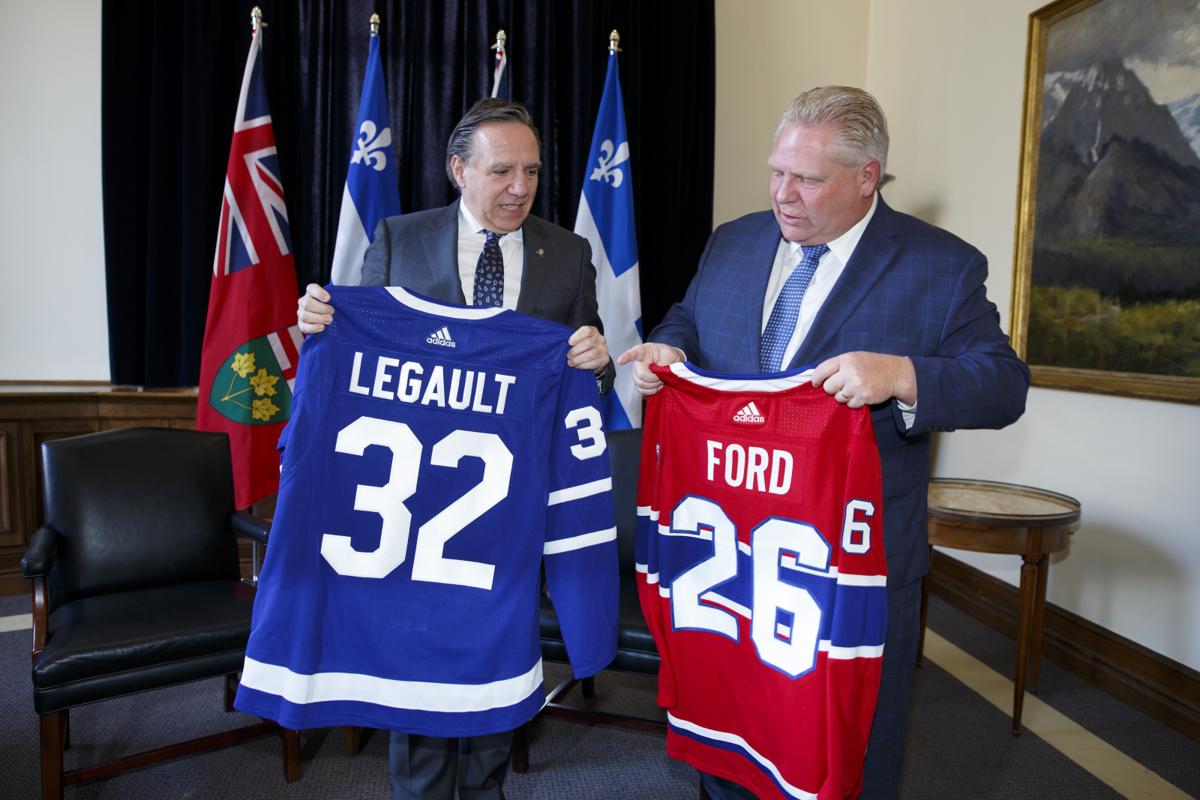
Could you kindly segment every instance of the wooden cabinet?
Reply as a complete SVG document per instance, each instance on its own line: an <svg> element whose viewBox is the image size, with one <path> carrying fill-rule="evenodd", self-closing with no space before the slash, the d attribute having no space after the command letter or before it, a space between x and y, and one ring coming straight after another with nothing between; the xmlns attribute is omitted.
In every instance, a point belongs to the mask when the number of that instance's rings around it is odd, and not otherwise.
<svg viewBox="0 0 1200 800"><path fill-rule="evenodd" d="M106 385L0 384L0 595L22 594L28 591L26 581L21 577L19 563L33 533L42 523L41 444L51 440L106 429L140 426L194 428L197 398L196 389L139 391L134 388Z"/></svg>

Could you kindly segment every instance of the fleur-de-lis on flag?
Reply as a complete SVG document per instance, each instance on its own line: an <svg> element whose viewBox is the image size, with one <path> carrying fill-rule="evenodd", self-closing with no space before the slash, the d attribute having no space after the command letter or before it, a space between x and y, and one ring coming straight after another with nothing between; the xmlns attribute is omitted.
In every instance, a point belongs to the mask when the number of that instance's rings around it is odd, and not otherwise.
<svg viewBox="0 0 1200 800"><path fill-rule="evenodd" d="M356 149L351 160L351 164L364 163L378 171L383 171L387 164L386 150L391 144L391 135L390 128L386 127L377 133L377 126L372 120L365 120L361 124L359 134L356 141Z"/></svg>
<svg viewBox="0 0 1200 800"><path fill-rule="evenodd" d="M605 139L601 145L601 154L598 160L598 166L593 171L590 177L591 180L606 181L614 188L619 188L624 180L624 171L616 168L629 159L629 149L627 141L621 143L615 150L612 139Z"/></svg>

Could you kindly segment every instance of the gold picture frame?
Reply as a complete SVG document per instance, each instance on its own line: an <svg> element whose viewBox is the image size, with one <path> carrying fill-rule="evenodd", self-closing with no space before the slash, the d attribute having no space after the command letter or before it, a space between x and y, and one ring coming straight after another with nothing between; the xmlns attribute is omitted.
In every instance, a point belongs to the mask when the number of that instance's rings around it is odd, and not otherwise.
<svg viewBox="0 0 1200 800"><path fill-rule="evenodd" d="M1177 118L1182 100L1156 104L1155 94L1125 62L1149 70L1141 55L1121 54L1152 41L1163 54L1176 34L1172 22L1132 0L1058 0L1030 14L1028 38L1012 298L1012 342L1017 353L1029 363L1037 386L1200 404L1200 237L1185 230L1200 219L1194 210L1155 233L1149 213L1125 195L1171 193L1174 187L1156 183L1200 176L1200 146L1188 138L1189 125ZM1146 72L1150 79L1172 74L1186 90L1195 74L1196 121L1200 131L1200 62L1190 73L1185 52L1183 69ZM1137 115L1106 98L1081 94L1114 90L1131 91ZM1137 42L1122 44L1122 33L1136 27ZM1177 93L1176 85L1154 86L1161 93ZM1161 25L1161 41L1155 42L1150 25ZM1167 116L1178 126L1178 137L1168 129ZM1176 0L1154 0L1169 11ZM1094 105L1095 125L1086 117ZM1173 296L1172 286L1188 286ZM1039 214L1039 190L1044 204Z"/></svg>

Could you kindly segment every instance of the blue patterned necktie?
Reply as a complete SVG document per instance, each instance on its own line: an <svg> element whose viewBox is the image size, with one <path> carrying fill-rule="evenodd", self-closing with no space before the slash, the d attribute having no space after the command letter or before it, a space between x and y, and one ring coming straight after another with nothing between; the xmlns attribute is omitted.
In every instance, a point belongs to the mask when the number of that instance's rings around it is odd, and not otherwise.
<svg viewBox="0 0 1200 800"><path fill-rule="evenodd" d="M486 230L486 241L477 263L474 283L473 306L502 306L504 293L504 266L499 241L504 234L499 234Z"/></svg>
<svg viewBox="0 0 1200 800"><path fill-rule="evenodd" d="M782 360L795 328L803 296L817 268L820 258L830 249L824 244L802 247L802 258L786 281L776 301L760 340L759 369L763 372L779 372L782 368Z"/></svg>

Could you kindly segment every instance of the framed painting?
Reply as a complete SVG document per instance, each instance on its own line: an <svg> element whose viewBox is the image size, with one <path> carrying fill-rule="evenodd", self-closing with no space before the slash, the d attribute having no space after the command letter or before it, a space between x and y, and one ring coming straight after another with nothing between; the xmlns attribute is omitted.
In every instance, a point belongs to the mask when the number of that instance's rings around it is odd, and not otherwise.
<svg viewBox="0 0 1200 800"><path fill-rule="evenodd" d="M1012 336L1015 349L1031 366L1035 385L1200 404L1200 36L1200 9L1195 0L1058 0L1030 16L1012 306Z"/></svg>

